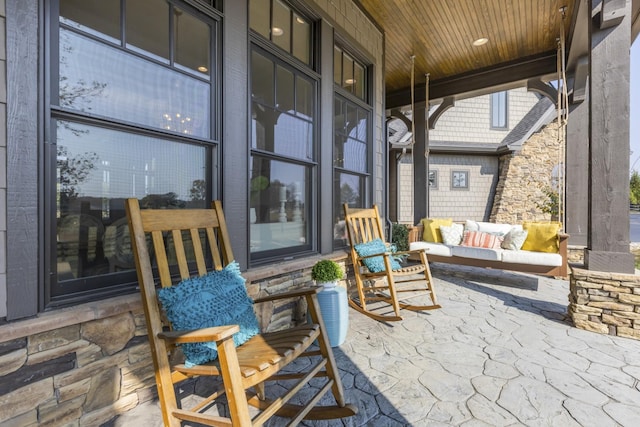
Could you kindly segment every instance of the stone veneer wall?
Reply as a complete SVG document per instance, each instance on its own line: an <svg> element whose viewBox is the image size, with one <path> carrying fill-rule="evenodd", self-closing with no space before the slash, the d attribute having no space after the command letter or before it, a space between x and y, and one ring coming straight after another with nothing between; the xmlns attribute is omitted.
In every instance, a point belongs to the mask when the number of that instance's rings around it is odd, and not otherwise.
<svg viewBox="0 0 640 427"><path fill-rule="evenodd" d="M139 295L133 294L43 314L36 318L12 323L12 331L0 335L0 426L98 426L156 396L154 372L147 335L144 315ZM289 290L311 284L310 275L311 267L320 257L285 265L276 265L246 273L248 293L253 297ZM257 315L265 330L278 330L306 321L306 305L303 300L286 300L278 303L267 302L256 306ZM345 266L346 252L333 259ZM181 388L184 394L189 394L194 382Z"/></svg>
<svg viewBox="0 0 640 427"><path fill-rule="evenodd" d="M570 288L568 312L574 324L578 328L601 333L640 340L640 276L627 274L592 271L573 268L570 281Z"/></svg>
<svg viewBox="0 0 640 427"><path fill-rule="evenodd" d="M552 170L558 163L559 144L557 138L557 122L552 122L537 133L533 134L522 146L520 151L504 155L500 159L500 174L491 214L490 221L516 224L525 221L536 221L551 220L550 214L544 214L535 204L542 203L545 199L542 189L550 185Z"/></svg>

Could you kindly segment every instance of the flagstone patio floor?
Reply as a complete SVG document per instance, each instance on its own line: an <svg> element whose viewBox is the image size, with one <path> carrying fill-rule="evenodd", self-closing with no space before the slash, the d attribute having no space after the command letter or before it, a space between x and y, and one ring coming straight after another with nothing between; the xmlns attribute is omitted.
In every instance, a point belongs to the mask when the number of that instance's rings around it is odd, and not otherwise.
<svg viewBox="0 0 640 427"><path fill-rule="evenodd" d="M334 350L348 401L359 407L357 416L340 420L308 422L304 425L325 426L620 426L636 427L640 425L640 341L603 335L574 328L566 316L568 282L524 274L439 264L431 264L441 309L417 313L404 311L404 321L389 323L377 322L353 310L349 310L349 330L346 342ZM110 422L108 426L162 426L157 400L143 404ZM287 420L275 418L268 424L274 426L285 425Z"/></svg>

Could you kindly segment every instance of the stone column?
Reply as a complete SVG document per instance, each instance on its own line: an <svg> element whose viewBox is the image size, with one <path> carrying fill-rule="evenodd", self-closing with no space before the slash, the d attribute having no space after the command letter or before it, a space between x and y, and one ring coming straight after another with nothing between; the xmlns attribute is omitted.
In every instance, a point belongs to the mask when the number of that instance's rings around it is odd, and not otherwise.
<svg viewBox="0 0 640 427"><path fill-rule="evenodd" d="M630 66L631 0L591 0L593 18L590 27L590 58L589 89L590 155L589 240L584 260L589 270L625 273L634 273L634 257L629 251L629 142Z"/></svg>

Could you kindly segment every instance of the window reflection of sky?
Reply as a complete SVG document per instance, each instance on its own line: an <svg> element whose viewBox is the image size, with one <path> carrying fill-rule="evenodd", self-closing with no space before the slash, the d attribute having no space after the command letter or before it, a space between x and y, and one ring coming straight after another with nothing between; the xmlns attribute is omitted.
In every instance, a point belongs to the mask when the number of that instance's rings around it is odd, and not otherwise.
<svg viewBox="0 0 640 427"><path fill-rule="evenodd" d="M309 117L299 118L286 114L280 114L278 121L274 129L274 144L275 142L274 152L277 153L300 159L311 160L313 157L311 150L313 138L313 126Z"/></svg>
<svg viewBox="0 0 640 427"><path fill-rule="evenodd" d="M351 102L340 97L336 97L334 107L335 150L334 157L337 166L349 170L363 173L367 173L367 144L369 121L369 113Z"/></svg>
<svg viewBox="0 0 640 427"><path fill-rule="evenodd" d="M206 138L210 137L210 95L209 83L193 78L122 51L97 42L68 30L61 29L60 48L60 93L62 106L89 113L142 124L148 126Z"/></svg>
<svg viewBox="0 0 640 427"><path fill-rule="evenodd" d="M310 117L302 115L298 113L299 118L289 114L283 113L254 104L254 110L267 111L259 115L263 117L277 116L277 121L274 127L274 136L273 147L269 147L266 136L263 136L266 130L262 130L269 127L262 124L256 117L252 121L252 135L253 147L289 157L305 160L313 160L312 148L313 144L313 124ZM260 136L257 132L261 130Z"/></svg>
<svg viewBox="0 0 640 427"><path fill-rule="evenodd" d="M143 197L150 194L164 194L170 192L175 192L180 200L190 200L190 193L194 180L205 180L205 149L200 146L179 143L74 123L59 121L57 129L57 145L68 149L68 157L78 159L87 153L97 153L96 163L86 179L77 186L77 192L80 197L99 197L110 198ZM72 159L57 159L61 161L67 161Z"/></svg>

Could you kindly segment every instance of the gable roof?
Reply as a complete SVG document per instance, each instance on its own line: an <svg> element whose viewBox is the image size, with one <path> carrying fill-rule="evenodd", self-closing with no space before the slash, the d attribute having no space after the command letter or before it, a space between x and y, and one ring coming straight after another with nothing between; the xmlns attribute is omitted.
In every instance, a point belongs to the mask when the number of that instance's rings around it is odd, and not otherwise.
<svg viewBox="0 0 640 427"><path fill-rule="evenodd" d="M505 137L500 143L497 148L498 153L506 150L511 151L517 151L521 149L523 143L527 141L532 134L539 131L542 127L550 123L556 116L556 109L554 103L548 97L543 96L520 121Z"/></svg>

